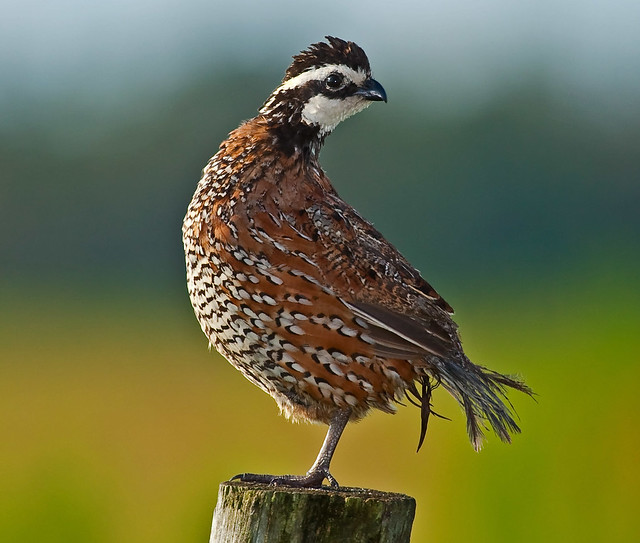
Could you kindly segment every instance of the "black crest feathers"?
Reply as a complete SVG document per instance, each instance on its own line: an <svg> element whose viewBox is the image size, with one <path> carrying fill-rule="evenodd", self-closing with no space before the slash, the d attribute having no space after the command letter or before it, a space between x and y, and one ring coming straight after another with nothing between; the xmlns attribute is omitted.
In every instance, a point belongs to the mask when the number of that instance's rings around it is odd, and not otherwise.
<svg viewBox="0 0 640 543"><path fill-rule="evenodd" d="M290 79L308 70L328 64L343 64L355 70L362 70L370 74L370 67L368 59L364 51L356 44L350 41L346 41L336 37L326 36L327 42L319 42L311 45L305 50L293 57L293 61L291 65L287 70L283 81Z"/></svg>

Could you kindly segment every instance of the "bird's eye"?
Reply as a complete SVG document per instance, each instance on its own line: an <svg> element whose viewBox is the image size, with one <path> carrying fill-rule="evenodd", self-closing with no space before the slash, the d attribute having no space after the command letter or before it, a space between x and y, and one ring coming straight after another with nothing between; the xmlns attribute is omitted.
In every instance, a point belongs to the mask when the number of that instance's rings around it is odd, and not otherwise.
<svg viewBox="0 0 640 543"><path fill-rule="evenodd" d="M331 90L336 90L340 88L343 84L343 78L340 74L332 73L326 78L324 82L326 87Z"/></svg>

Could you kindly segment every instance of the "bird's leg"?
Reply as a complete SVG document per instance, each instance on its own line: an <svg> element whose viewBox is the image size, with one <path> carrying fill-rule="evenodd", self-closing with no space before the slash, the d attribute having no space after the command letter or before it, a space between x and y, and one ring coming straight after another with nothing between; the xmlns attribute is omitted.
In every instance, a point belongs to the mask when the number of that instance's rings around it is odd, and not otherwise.
<svg viewBox="0 0 640 543"><path fill-rule="evenodd" d="M238 475L231 479L246 482L255 482L303 488L319 488L324 480L328 480L332 488L339 488L338 482L330 473L329 468L331 460L339 440L345 427L349 420L352 410L339 411L331 420L327 434L319 453L313 465L305 476L285 475L281 476L265 475L247 473Z"/></svg>
<svg viewBox="0 0 640 543"><path fill-rule="evenodd" d="M351 414L351 410L339 411L331 420L328 431L320 451L314 463L303 479L309 480L311 484L307 486L320 486L325 477L334 489L339 487L337 480L330 474L329 468L332 458L339 440L349 420Z"/></svg>

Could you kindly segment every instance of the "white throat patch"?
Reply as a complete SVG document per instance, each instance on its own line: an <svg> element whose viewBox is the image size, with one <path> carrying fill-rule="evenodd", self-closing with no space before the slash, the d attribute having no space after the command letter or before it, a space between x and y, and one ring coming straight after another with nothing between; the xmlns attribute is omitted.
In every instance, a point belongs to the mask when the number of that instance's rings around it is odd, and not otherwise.
<svg viewBox="0 0 640 543"><path fill-rule="evenodd" d="M334 98L330 98L323 95L318 95L311 98L305 105L302 112L302 119L306 124L319 126L322 135L328 134L342 121L368 107L371 102L359 96L351 96L344 99Z"/></svg>

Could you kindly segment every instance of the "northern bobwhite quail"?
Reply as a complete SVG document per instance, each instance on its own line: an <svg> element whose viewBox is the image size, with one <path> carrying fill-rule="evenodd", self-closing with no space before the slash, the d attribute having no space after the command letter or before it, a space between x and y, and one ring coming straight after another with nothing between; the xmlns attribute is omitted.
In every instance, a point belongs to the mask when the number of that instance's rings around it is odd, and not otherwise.
<svg viewBox="0 0 640 543"><path fill-rule="evenodd" d="M317 43L295 56L282 81L260 109L258 115L231 132L205 168L184 220L183 231L189 294L197 318L211 345L256 385L272 396L287 417L329 424L328 434L314 464L305 476L238 475L241 480L318 488L326 478L336 488L337 483L328 470L332 456L346 423L363 418L372 407L391 413L404 397L421 408L420 449L431 410L431 391L441 384L460 404L466 415L469 438L477 451L481 447L484 427L490 426L503 441L510 442L510 433L519 432L506 397L507 386L531 394L530 389L519 380L473 364L464 354L450 306L375 228L339 197L317 161L325 137L343 120L367 107L373 101L387 101L383 87L371 77L370 64L363 50L354 43L327 36L327 42Z"/></svg>

